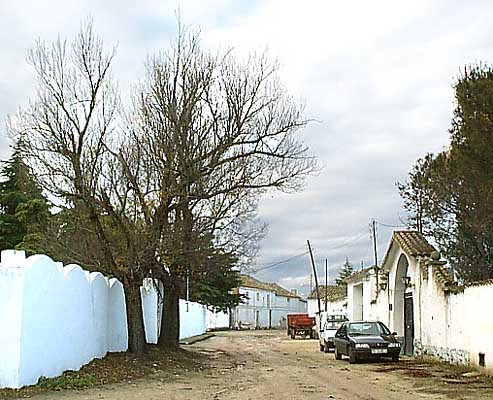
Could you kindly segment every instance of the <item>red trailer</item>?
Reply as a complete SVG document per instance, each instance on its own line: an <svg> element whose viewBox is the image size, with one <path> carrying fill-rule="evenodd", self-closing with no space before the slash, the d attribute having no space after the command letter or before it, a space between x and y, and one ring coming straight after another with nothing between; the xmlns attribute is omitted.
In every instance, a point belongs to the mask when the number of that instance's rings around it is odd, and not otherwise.
<svg viewBox="0 0 493 400"><path fill-rule="evenodd" d="M312 339L314 336L313 329L315 325L315 317L309 317L308 314L287 314L287 335L294 339L296 335L308 336Z"/></svg>

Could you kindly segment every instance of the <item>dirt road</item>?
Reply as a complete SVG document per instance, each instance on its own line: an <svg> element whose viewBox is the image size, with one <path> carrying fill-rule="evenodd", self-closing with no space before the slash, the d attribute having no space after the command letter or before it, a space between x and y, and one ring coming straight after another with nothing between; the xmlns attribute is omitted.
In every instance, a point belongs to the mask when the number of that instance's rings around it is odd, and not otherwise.
<svg viewBox="0 0 493 400"><path fill-rule="evenodd" d="M36 399L115 399L127 400L174 399L178 400L193 399L311 399L385 400L430 399L493 399L493 386L490 379L471 373L464 375L464 371L442 365L411 360L404 360L398 363L384 362L363 363L350 365L347 360L336 361L333 354L319 353L317 340L290 339L282 331L243 331L239 332L220 332L214 337L187 347L190 351L201 353L206 366L200 370L178 371L171 377L158 372L152 376L135 382L106 386L78 392L66 391L40 395Z"/></svg>

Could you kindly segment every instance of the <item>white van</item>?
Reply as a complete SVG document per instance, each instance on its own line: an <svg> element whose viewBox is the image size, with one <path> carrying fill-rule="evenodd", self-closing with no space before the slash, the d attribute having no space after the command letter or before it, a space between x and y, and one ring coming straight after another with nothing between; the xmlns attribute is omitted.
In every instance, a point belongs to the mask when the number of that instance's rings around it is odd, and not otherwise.
<svg viewBox="0 0 493 400"><path fill-rule="evenodd" d="M321 312L319 320L317 326L319 333L318 338L319 336L320 351L329 352L330 348L334 348L334 337L337 330L342 324L344 322L349 320L344 314L330 314L327 312Z"/></svg>

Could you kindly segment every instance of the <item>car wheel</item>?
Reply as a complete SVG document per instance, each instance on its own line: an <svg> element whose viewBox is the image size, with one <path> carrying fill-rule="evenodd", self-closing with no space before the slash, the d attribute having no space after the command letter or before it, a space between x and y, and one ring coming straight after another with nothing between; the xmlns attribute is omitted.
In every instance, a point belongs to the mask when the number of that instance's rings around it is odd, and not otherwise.
<svg viewBox="0 0 493 400"><path fill-rule="evenodd" d="M395 355L393 356L392 357L392 361L394 362L398 362L399 360L399 355Z"/></svg>
<svg viewBox="0 0 493 400"><path fill-rule="evenodd" d="M352 349L349 349L349 363L352 364L356 363L357 362L357 358Z"/></svg>
<svg viewBox="0 0 493 400"><path fill-rule="evenodd" d="M342 358L342 357L338 350L337 351L337 347L335 347L334 356L335 354L335 359L337 360L341 360Z"/></svg>
<svg viewBox="0 0 493 400"><path fill-rule="evenodd" d="M330 352L329 351L329 347L327 342L325 342L323 347L323 351L326 353Z"/></svg>

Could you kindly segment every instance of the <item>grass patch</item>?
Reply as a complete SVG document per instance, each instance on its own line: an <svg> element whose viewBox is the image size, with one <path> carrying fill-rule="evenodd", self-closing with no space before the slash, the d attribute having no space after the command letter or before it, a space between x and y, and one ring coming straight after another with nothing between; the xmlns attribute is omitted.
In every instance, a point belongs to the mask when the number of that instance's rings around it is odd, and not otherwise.
<svg viewBox="0 0 493 400"><path fill-rule="evenodd" d="M41 377L38 382L38 386L43 389L51 390L74 389L83 389L88 387L95 386L97 382L96 376L93 374L88 374L81 376L73 376L66 374L59 377L51 378Z"/></svg>

